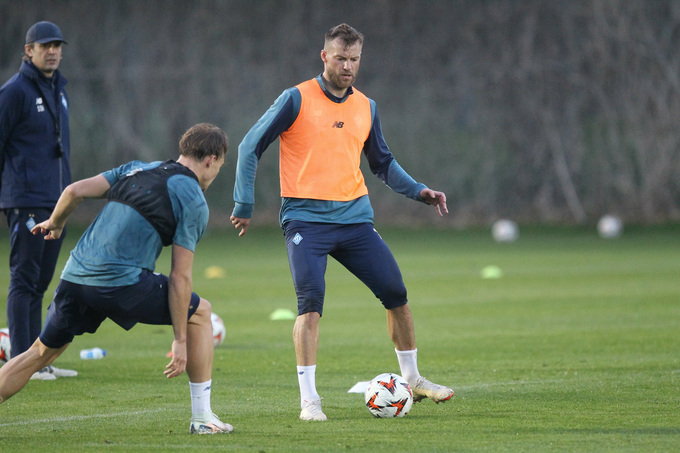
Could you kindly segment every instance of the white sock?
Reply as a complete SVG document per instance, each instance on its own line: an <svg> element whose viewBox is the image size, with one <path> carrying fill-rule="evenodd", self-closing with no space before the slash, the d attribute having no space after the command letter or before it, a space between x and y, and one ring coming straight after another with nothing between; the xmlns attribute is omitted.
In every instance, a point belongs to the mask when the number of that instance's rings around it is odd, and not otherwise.
<svg viewBox="0 0 680 453"><path fill-rule="evenodd" d="M212 379L203 383L190 383L190 387L192 411L192 418L203 416L204 418L206 414L212 414L211 405L211 385Z"/></svg>
<svg viewBox="0 0 680 453"><path fill-rule="evenodd" d="M417 349L405 351L400 351L395 348L402 376L409 384L413 385L418 377L420 377L417 364Z"/></svg>
<svg viewBox="0 0 680 453"><path fill-rule="evenodd" d="M311 366L297 366L298 382L299 382L301 401L301 409L303 406L305 401L313 401L321 399L315 387L315 378L316 364Z"/></svg>

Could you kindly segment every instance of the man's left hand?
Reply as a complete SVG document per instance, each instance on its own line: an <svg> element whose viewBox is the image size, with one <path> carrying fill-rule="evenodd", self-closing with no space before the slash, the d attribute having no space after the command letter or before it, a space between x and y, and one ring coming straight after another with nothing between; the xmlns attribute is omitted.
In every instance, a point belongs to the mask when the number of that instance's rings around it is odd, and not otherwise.
<svg viewBox="0 0 680 453"><path fill-rule="evenodd" d="M439 216L443 216L443 212L444 213L448 214L448 211L446 201L446 195L442 192L435 191L427 188L421 191L420 195L424 202L430 205L434 205Z"/></svg>

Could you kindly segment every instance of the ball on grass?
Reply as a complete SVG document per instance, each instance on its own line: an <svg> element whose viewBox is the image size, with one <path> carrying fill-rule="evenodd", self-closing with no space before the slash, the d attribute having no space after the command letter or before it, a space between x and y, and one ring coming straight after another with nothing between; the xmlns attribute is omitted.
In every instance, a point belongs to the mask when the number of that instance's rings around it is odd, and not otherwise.
<svg viewBox="0 0 680 453"><path fill-rule="evenodd" d="M409 413L413 403L413 393L411 388L407 381L399 375L392 373L384 373L377 376L369 382L365 394L365 404L369 412L376 418L388 418L403 417Z"/></svg>
<svg viewBox="0 0 680 453"><path fill-rule="evenodd" d="M213 330L213 343L215 347L216 347L223 343L225 339L226 333L226 329L222 318L215 313L211 313L211 319Z"/></svg>
<svg viewBox="0 0 680 453"><path fill-rule="evenodd" d="M11 346L9 332L9 328L2 328L0 331L0 364L8 361L11 357Z"/></svg>
<svg viewBox="0 0 680 453"><path fill-rule="evenodd" d="M597 230L600 237L606 239L611 239L618 238L622 234L623 228L623 224L620 218L616 216L612 215L603 215L598 222L597 226Z"/></svg>
<svg viewBox="0 0 680 453"><path fill-rule="evenodd" d="M495 222L492 226L492 235L493 239L497 242L501 242L505 243L509 242L513 242L518 239L519 234L519 230L518 225L514 221L506 219L500 219Z"/></svg>

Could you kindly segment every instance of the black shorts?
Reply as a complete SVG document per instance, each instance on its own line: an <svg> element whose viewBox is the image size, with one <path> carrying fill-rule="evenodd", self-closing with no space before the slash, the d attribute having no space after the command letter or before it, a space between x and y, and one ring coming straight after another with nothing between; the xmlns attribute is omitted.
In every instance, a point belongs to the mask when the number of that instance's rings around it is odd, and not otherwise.
<svg viewBox="0 0 680 453"><path fill-rule="evenodd" d="M105 319L109 318L124 329L129 330L137 323L157 325L172 325L168 296L168 276L147 271L142 271L137 284L119 287L101 287L82 285L62 280L57 288L53 301L49 307L46 321L40 336L42 343L51 348L59 348L73 341L74 336L86 333L94 333ZM192 292L188 313L188 319L195 313L200 302L199 296Z"/></svg>
<svg viewBox="0 0 680 453"><path fill-rule="evenodd" d="M389 248L370 223L350 224L331 224L296 221L289 221L284 226L289 262L298 301L298 315L313 311L322 314L325 295L325 274L329 255L362 281L382 303L387 310L407 304L407 291L398 266Z"/></svg>

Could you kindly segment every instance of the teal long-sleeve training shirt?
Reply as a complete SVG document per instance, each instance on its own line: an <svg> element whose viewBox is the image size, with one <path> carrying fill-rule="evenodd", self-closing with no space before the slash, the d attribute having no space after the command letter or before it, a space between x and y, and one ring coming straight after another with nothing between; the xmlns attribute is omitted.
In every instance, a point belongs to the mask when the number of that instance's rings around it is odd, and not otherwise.
<svg viewBox="0 0 680 453"><path fill-rule="evenodd" d="M251 218L254 206L254 186L259 160L270 144L274 141L296 121L300 110L301 94L297 88L293 87L284 91L267 111L250 130L239 145L234 192L235 207L232 215L241 218ZM280 224L284 225L287 221L296 220L315 222L347 224L373 222L373 210L367 194L354 200L346 201L338 201L292 198L283 197L280 213ZM426 186L415 181L398 163L390 151L384 139L376 103L370 99L372 123L369 135L364 144L363 152L368 160L370 171L394 191L412 199L423 202L420 193ZM340 103L353 93L351 86L343 98L337 98L325 88L321 74L316 79L330 102Z"/></svg>

